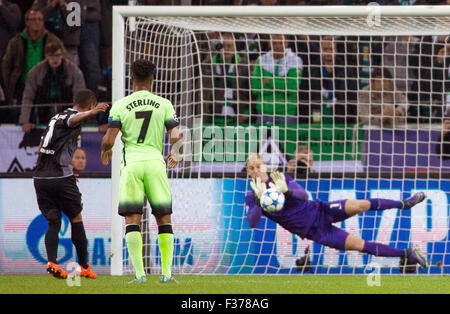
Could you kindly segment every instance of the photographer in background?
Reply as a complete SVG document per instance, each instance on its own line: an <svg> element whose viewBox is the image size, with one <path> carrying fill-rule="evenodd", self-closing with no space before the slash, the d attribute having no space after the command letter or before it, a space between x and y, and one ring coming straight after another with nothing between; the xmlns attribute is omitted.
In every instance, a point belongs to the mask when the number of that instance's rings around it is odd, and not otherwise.
<svg viewBox="0 0 450 314"><path fill-rule="evenodd" d="M293 159L289 160L287 168L287 173L293 174L295 178L296 177L301 176L306 176L307 173L313 172L312 165L313 167L313 151L306 145L299 145L295 151L295 155Z"/></svg>

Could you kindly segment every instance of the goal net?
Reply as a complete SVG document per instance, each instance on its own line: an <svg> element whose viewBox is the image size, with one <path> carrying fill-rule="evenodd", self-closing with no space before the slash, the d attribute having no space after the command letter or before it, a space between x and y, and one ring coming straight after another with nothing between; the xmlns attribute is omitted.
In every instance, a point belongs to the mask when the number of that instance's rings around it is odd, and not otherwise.
<svg viewBox="0 0 450 314"><path fill-rule="evenodd" d="M448 161L444 127L450 101L450 37L450 7L339 6L328 7L114 7L113 99L118 99L132 92L129 69L132 62L140 57L152 60L157 68L152 92L171 100L178 114L184 139L182 163L168 172L173 198L173 226L175 239L173 273L226 274L361 274L373 272L396 274L406 270L424 274L450 273L449 218ZM370 198L405 199L417 191L426 191L428 199L410 210L373 211L358 215L336 225L353 235L399 248L419 247L432 265L426 270L399 267L400 259L369 256L355 252L338 251L292 234L268 219L262 218L257 228L250 228L246 215L245 195L251 190L244 163L250 153L260 153L270 171L278 169L291 175L308 193L311 200L365 199ZM113 193L112 274L130 274L134 271L125 246L123 219L116 214L120 163L120 143L116 144L113 162L112 177ZM142 228L144 242L144 260L147 273L161 273L156 221L147 205ZM171 148L166 140L165 153Z"/></svg>

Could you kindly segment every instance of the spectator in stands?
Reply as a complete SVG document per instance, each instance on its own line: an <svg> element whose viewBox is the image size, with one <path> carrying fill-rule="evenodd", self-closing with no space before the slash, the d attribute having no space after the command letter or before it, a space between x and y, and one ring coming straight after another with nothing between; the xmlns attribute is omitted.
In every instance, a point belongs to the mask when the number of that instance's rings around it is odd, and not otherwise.
<svg viewBox="0 0 450 314"><path fill-rule="evenodd" d="M0 60L2 59L9 41L12 37L16 35L22 18L20 8L18 5L6 0L0 0Z"/></svg>
<svg viewBox="0 0 450 314"><path fill-rule="evenodd" d="M80 42L79 50L80 56L80 66L84 74L86 81L86 87L97 94L97 89L101 82L102 76L100 61L101 41L101 33L102 5L101 0L80 0L78 1L82 6L83 23L81 27Z"/></svg>
<svg viewBox="0 0 450 314"><path fill-rule="evenodd" d="M305 67L309 64L319 63L317 61L320 54L320 35L306 35L302 34L296 36L296 53L301 57Z"/></svg>
<svg viewBox="0 0 450 314"><path fill-rule="evenodd" d="M111 92L111 87L112 79L111 81L112 65L112 1L108 0L101 0L101 12L102 16L101 29L100 54L100 59L101 59L100 65L102 70L103 80L98 88L100 93L97 96L98 100L104 102L110 102L112 97ZM146 1L141 1L144 6Z"/></svg>
<svg viewBox="0 0 450 314"><path fill-rule="evenodd" d="M436 154L443 160L449 160L450 158L450 110L448 110L446 115L443 121L441 136L439 138L436 144Z"/></svg>
<svg viewBox="0 0 450 314"><path fill-rule="evenodd" d="M366 125L377 126L383 128L392 128L404 123L407 107L407 99L404 93L395 90L393 79L390 73L387 69L378 67L373 72L371 76L371 83L363 88L359 93L358 100L359 122Z"/></svg>
<svg viewBox="0 0 450 314"><path fill-rule="evenodd" d="M304 66L301 85L300 84L299 101L299 110L300 114L298 123L310 123L314 121L311 114L313 106L316 109L321 107L312 105L318 102L311 91L311 70L320 63L320 35L296 35L296 54L302 59Z"/></svg>
<svg viewBox="0 0 450 314"><path fill-rule="evenodd" d="M287 170L288 173L294 174L294 177L303 176L309 173L313 172L313 151L306 145L298 145L295 152L294 158L288 161Z"/></svg>
<svg viewBox="0 0 450 314"><path fill-rule="evenodd" d="M346 54L345 56L339 52L338 42L336 38L332 36L322 36L320 40L320 57L316 59L317 63L310 65L308 79L311 92L311 97L313 116L318 116L321 122L325 124L338 123L355 123L357 111L356 104L358 85L356 63L354 60L350 60L350 55Z"/></svg>
<svg viewBox="0 0 450 314"><path fill-rule="evenodd" d="M417 79L413 87L414 93L409 95L409 99L414 103L418 103L419 105L410 106L408 112L410 122L426 122L430 116L435 118L434 122L441 122L445 108L445 93L450 90L450 81L448 78L448 70L450 66L450 37L446 35L441 36L425 36L421 37L417 45L417 49L420 55L419 60L420 67L412 67L416 73Z"/></svg>
<svg viewBox="0 0 450 314"><path fill-rule="evenodd" d="M78 91L85 88L85 83L83 75L81 71L76 64L71 61L65 56L63 44L59 41L47 43L45 50L45 60L39 63L30 70L24 92L19 122L26 134L38 124L47 124L52 116L61 109L48 106L36 107L32 105L45 104L55 104L72 103L73 97Z"/></svg>
<svg viewBox="0 0 450 314"><path fill-rule="evenodd" d="M389 36L384 38L385 42L383 50L383 67L387 69L391 74L395 83L395 89L402 92L406 95L412 91L412 86L417 77L414 72L414 70L419 63L418 62L417 44L418 38L413 36Z"/></svg>
<svg viewBox="0 0 450 314"><path fill-rule="evenodd" d="M370 83L370 75L374 68L374 67L381 66L382 61L383 37L377 36L361 36L355 40L358 42L357 47L358 51L359 79L359 90L366 86Z"/></svg>
<svg viewBox="0 0 450 314"><path fill-rule="evenodd" d="M196 34L197 37L198 35L197 41L199 42L199 46L201 51L201 60L210 59L211 54L214 54L222 49L222 44L220 34L219 32L215 32L211 31L203 34Z"/></svg>
<svg viewBox="0 0 450 314"><path fill-rule="evenodd" d="M262 52L266 52L270 49L267 48L267 41L262 38L261 34L253 33L246 33L244 34L239 34L236 39L236 46L237 50L244 52L248 57L250 64L249 71L247 72L252 73L253 71L253 67L256 60L261 54Z"/></svg>
<svg viewBox="0 0 450 314"><path fill-rule="evenodd" d="M279 34L270 35L270 51L262 55L256 60L251 79L251 84L252 92L255 96L257 100L256 108L257 116L257 123L292 124L297 124L298 106L299 99L298 94L303 72L303 61L289 47L285 35Z"/></svg>
<svg viewBox="0 0 450 314"><path fill-rule="evenodd" d="M235 40L232 33L222 33L222 48L220 52L205 60L203 68L203 77L204 99L212 108L206 111L212 113L214 117L214 122L221 122L220 115L226 121L233 120L227 118L231 117L235 120L235 116L239 115L239 122L243 123L248 121L248 115L243 116L243 113L248 113L249 99L250 99L248 67L248 60L246 56L240 54L236 51Z"/></svg>
<svg viewBox="0 0 450 314"><path fill-rule="evenodd" d="M13 37L9 42L4 56L2 62L2 69L3 81L5 85L5 92L7 95L9 104L20 104L27 79L28 72L38 63L44 59L44 52L47 42L60 41L55 35L47 31L44 26L43 15L39 10L30 9L25 14L25 28L23 32ZM14 117L12 123L17 123L17 117Z"/></svg>
<svg viewBox="0 0 450 314"><path fill-rule="evenodd" d="M68 9L66 0L36 0L33 7L43 12L44 18L44 23L46 28L61 39L73 62L79 66L79 60L78 49L80 42L81 25L77 25L73 23L68 23L68 15L72 12ZM82 14L80 17L80 23L81 21Z"/></svg>
<svg viewBox="0 0 450 314"><path fill-rule="evenodd" d="M75 151L72 158L72 164L74 173L77 173L75 174L82 172L86 167L87 160L87 156L86 152L83 148L79 147L75 150Z"/></svg>
<svg viewBox="0 0 450 314"><path fill-rule="evenodd" d="M4 0L0 0L0 61L1 61L6 50L9 41L16 33L18 29L19 25L21 21L21 12L20 7L16 4L10 3L10 1ZM0 123L6 123L13 122L14 118L12 116L13 112L9 109L4 109L0 111ZM4 90L3 75L2 77L1 66L0 69L0 107L8 104Z"/></svg>
<svg viewBox="0 0 450 314"><path fill-rule="evenodd" d="M112 83L112 2L109 0L101 0L101 11L102 19L101 25L100 56L100 64L102 72L102 80L97 88L97 98L99 102L111 102L112 97L111 93ZM105 134L108 127L108 120L110 106L106 112L102 112L97 116L98 132ZM154 5L158 4L159 0L152 0L148 1L144 0L139 0L138 5Z"/></svg>

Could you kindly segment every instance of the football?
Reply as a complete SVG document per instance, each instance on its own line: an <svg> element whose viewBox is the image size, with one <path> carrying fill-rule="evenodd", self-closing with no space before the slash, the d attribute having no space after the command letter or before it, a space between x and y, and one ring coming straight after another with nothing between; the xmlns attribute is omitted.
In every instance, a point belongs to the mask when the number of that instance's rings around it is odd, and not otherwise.
<svg viewBox="0 0 450 314"><path fill-rule="evenodd" d="M260 203L262 208L267 212L274 212L279 211L283 208L285 200L284 194L282 193L277 189L273 188L268 188L261 196Z"/></svg>

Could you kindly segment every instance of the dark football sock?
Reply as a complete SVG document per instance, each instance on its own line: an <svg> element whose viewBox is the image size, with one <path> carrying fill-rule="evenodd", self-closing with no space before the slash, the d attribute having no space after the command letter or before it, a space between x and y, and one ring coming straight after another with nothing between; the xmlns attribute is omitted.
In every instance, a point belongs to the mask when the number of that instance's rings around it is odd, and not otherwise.
<svg viewBox="0 0 450 314"><path fill-rule="evenodd" d="M363 250L362 252L377 256L388 257L400 257L405 256L405 250L401 249L394 248L380 243L372 242L365 241Z"/></svg>
<svg viewBox="0 0 450 314"><path fill-rule="evenodd" d="M83 267L83 268L87 268L88 267L87 262L87 240L83 222L78 222L74 223L71 223L72 233L72 241L76 249L78 260L79 265Z"/></svg>
<svg viewBox="0 0 450 314"><path fill-rule="evenodd" d="M369 199L370 203L371 203L370 210L382 210L391 209L395 208L400 209L403 207L403 203L400 201L391 200L385 199L380 199L376 198L374 199Z"/></svg>
<svg viewBox="0 0 450 314"><path fill-rule="evenodd" d="M57 222L49 222L47 231L45 235L45 245L47 253L48 261L56 264L57 262L57 254L59 238L59 233L61 226L61 221Z"/></svg>

